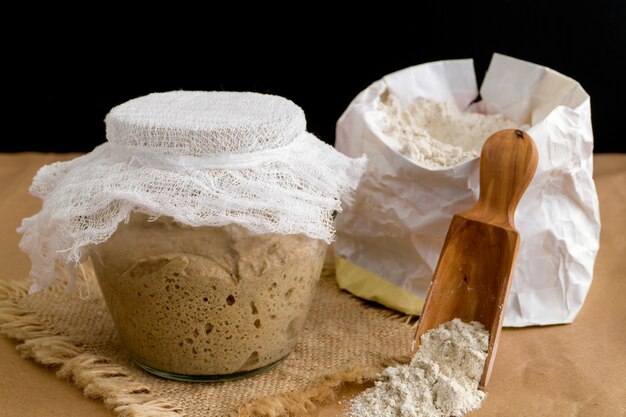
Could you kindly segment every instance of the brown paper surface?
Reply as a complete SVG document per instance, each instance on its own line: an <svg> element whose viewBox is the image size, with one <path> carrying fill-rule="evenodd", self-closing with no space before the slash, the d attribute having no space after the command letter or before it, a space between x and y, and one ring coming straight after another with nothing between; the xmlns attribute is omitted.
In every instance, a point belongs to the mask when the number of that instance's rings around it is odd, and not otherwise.
<svg viewBox="0 0 626 417"><path fill-rule="evenodd" d="M596 185L599 193L602 223L601 244L590 293L576 321L569 325L503 330L500 345L487 397L480 409L469 416L626 416L626 272L626 155L596 155L594 159ZM73 386L57 379L53 372L17 356L14 342L0 336L0 416L110 416L114 415L97 401L87 399ZM23 218L37 212L40 202L26 193L32 177L41 165L59 160L71 159L74 155L24 153L9 155L0 153L0 280L25 279L30 261L18 248L19 236L15 231ZM364 386L347 386L342 389L333 403L323 406L308 416L328 417L344 415L350 397L362 390Z"/></svg>

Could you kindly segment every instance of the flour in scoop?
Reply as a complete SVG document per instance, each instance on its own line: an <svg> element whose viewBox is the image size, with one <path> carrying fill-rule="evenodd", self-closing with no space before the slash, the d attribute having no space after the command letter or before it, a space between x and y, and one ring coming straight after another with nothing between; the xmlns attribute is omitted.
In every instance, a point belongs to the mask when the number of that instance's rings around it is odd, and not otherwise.
<svg viewBox="0 0 626 417"><path fill-rule="evenodd" d="M500 130L521 127L499 114L484 114L459 111L455 106L445 102L437 102L419 97L403 110L397 97L389 93L381 99L379 110L384 113L383 132L388 144L398 152L422 167L433 169L442 169L451 167L471 159L478 157L483 144L490 135Z"/></svg>
<svg viewBox="0 0 626 417"><path fill-rule="evenodd" d="M482 324L477 322L465 323L458 319L453 319L422 335L420 348L412 360L410 364L390 367L384 370L374 387L368 389L352 400L349 417L437 417L462 416L469 411L477 409L486 394L478 388L487 354L489 333Z"/></svg>

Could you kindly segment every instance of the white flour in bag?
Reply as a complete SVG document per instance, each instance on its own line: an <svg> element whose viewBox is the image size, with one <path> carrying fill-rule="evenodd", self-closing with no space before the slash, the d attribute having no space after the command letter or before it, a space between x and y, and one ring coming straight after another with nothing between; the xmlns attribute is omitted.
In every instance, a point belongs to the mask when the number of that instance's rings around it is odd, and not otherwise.
<svg viewBox="0 0 626 417"><path fill-rule="evenodd" d="M403 110L399 101L394 95L388 94L382 98L379 109L385 114L383 132L393 148L400 153L419 165L431 169L441 169L451 167L468 160L478 157L483 144L490 135L501 129L520 128L515 123L498 114L488 115L459 111L455 106L445 102L437 102L422 98L418 98Z"/></svg>
<svg viewBox="0 0 626 417"><path fill-rule="evenodd" d="M390 367L384 370L374 387L363 392L351 402L350 417L457 417L478 408L486 394L478 388L487 354L489 333L482 324L477 322L465 323L458 319L453 319L422 335L420 348L412 360L410 364Z"/></svg>

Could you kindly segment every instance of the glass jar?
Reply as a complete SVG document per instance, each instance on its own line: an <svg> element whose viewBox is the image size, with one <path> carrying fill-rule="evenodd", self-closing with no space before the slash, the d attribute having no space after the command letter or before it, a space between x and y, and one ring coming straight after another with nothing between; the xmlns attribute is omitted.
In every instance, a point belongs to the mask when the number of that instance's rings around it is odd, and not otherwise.
<svg viewBox="0 0 626 417"><path fill-rule="evenodd" d="M292 351L305 320L323 264L325 247L334 237L333 213L341 211L341 200L355 189L364 170L365 159L349 159L307 132L304 111L286 98L247 92L173 91L136 98L113 108L105 118L107 142L80 158L42 168L33 181L32 192L43 199L42 211L23 221L21 246L32 259L33 291L44 289L55 282L55 264L64 262L70 270L90 255L106 302L124 346L141 367L163 377L189 381L220 380L251 375L274 365Z"/></svg>
<svg viewBox="0 0 626 417"><path fill-rule="evenodd" d="M251 375L273 367L288 355L294 347L305 320L324 261L326 242L299 235L253 234L237 224L220 227L188 227L163 216L152 222L146 215L134 213L128 223L121 223L114 234L105 242L91 247L90 253L102 292L122 342L137 363L147 371L167 378L187 381L232 379Z"/></svg>

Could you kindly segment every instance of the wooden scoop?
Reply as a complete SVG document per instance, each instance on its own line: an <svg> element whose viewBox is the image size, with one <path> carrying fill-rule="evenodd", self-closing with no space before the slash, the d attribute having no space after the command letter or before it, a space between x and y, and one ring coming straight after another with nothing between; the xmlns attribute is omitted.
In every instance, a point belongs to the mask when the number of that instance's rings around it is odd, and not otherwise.
<svg viewBox="0 0 626 417"><path fill-rule="evenodd" d="M480 384L483 388L488 383L496 353L506 301L519 243L519 234L514 225L514 213L517 205L533 176L538 162L536 146L530 136L519 130L502 130L490 136L483 146L480 161L480 196L475 206L466 212L453 216L418 324L414 345L413 354L418 351L421 334L457 317L465 322L479 321L491 332L486 361Z"/></svg>

